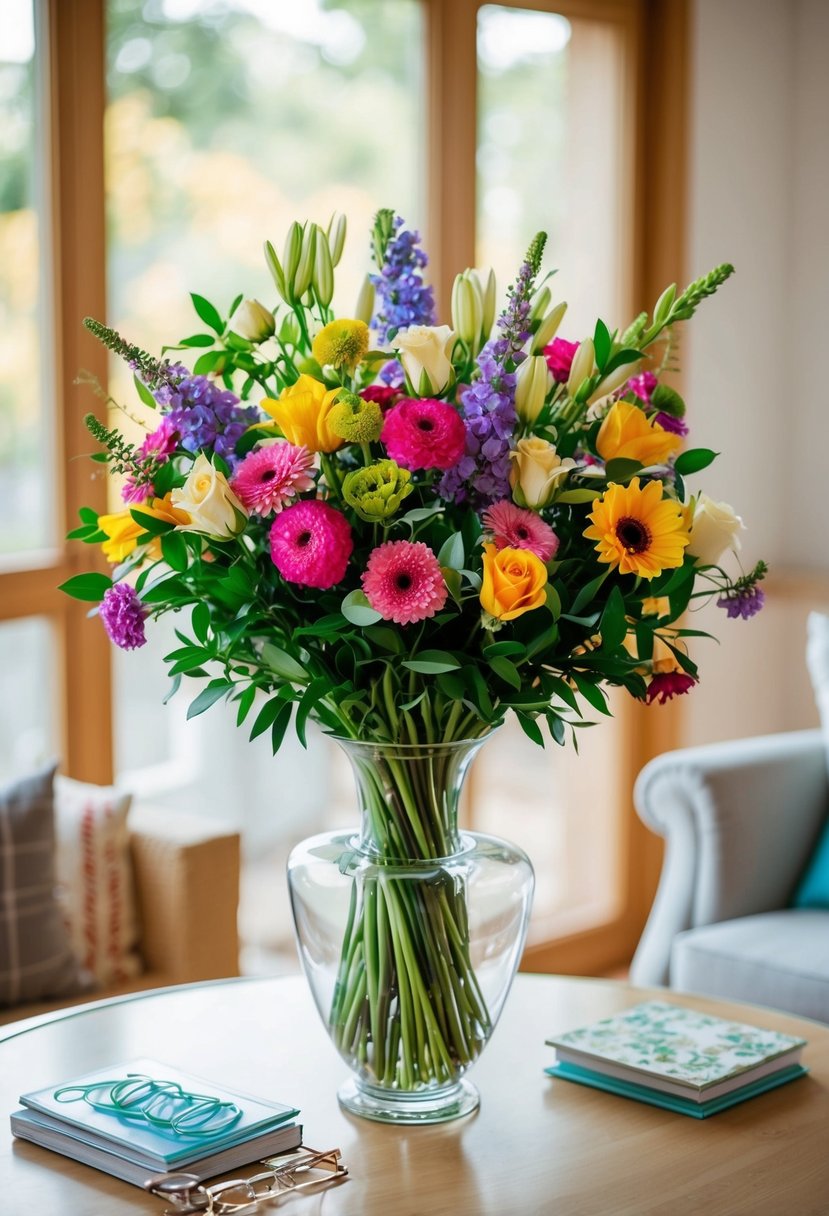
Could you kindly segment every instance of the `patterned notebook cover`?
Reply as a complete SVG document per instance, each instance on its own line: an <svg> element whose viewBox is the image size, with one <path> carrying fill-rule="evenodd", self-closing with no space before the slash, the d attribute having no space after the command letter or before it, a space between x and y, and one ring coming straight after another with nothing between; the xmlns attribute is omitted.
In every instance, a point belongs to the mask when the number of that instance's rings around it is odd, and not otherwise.
<svg viewBox="0 0 829 1216"><path fill-rule="evenodd" d="M638 1005L622 1013L547 1041L549 1045L581 1053L585 1067L601 1068L601 1061L630 1068L633 1074L646 1074L667 1079L699 1091L750 1070L772 1059L792 1053L792 1062L807 1040L705 1014L666 1002L653 1001Z"/></svg>

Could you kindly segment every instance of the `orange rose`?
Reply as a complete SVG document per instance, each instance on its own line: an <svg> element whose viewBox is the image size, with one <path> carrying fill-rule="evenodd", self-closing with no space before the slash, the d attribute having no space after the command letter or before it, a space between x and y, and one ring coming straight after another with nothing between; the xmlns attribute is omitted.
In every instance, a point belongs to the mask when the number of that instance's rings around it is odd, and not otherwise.
<svg viewBox="0 0 829 1216"><path fill-rule="evenodd" d="M548 575L544 564L532 551L507 547L497 550L494 544L484 544L483 577L480 600L484 610L497 619L504 621L514 619L524 613L542 606L546 598L545 591Z"/></svg>
<svg viewBox="0 0 829 1216"><path fill-rule="evenodd" d="M630 403L619 401L613 405L604 419L596 440L597 451L605 462L620 458L633 459L646 466L663 464L682 447L682 438L663 429L658 423L650 421L639 407Z"/></svg>

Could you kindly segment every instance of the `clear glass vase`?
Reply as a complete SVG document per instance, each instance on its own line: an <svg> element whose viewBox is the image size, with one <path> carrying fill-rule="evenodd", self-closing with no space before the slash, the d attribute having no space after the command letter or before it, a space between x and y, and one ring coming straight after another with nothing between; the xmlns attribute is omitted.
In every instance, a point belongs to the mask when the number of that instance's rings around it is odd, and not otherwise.
<svg viewBox="0 0 829 1216"><path fill-rule="evenodd" d="M353 1113L383 1122L432 1123L467 1115L479 1105L479 1093L465 1076L491 1037L519 963L526 935L534 883L532 867L523 851L496 837L458 830L458 807L463 780L482 739L436 744L382 744L340 739L355 773L361 813L361 831L322 833L295 847L287 864L298 951L318 1008L334 1044L353 1073L337 1094L342 1106Z"/></svg>

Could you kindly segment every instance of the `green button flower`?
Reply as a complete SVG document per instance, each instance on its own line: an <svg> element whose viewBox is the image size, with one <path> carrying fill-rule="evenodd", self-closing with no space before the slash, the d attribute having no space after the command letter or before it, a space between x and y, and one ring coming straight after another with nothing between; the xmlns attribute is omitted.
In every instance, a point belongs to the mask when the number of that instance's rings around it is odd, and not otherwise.
<svg viewBox="0 0 829 1216"><path fill-rule="evenodd" d="M404 499L412 492L411 473L401 468L393 460L382 460L372 465L349 473L343 481L342 492L345 500L366 522L381 522L395 514Z"/></svg>
<svg viewBox="0 0 829 1216"><path fill-rule="evenodd" d="M383 414L377 402L367 401L355 394L344 390L339 396L338 402L330 412L329 424L334 433L346 441L362 444L368 444L379 439L383 426Z"/></svg>

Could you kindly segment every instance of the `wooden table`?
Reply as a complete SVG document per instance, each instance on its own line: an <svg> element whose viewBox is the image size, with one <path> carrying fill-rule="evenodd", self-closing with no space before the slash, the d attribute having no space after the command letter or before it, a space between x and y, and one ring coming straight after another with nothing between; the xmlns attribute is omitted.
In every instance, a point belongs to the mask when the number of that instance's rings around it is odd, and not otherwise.
<svg viewBox="0 0 829 1216"><path fill-rule="evenodd" d="M252 979L192 985L74 1010L16 1032L13 1024L0 1032L0 1210L12 1216L34 1213L93 1216L162 1212L162 1202L109 1176L11 1137L6 1120L20 1093L133 1057L148 1056L229 1085L301 1106L306 1142L317 1149L340 1148L351 1178L340 1186L263 1209L332 1216L613 1216L824 1216L829 1212L829 1027L765 1010L670 994L692 1006L805 1037L809 1076L702 1121L547 1077L542 1070L554 1057L544 1038L613 1013L655 994L611 981L519 975L492 1041L472 1075L483 1097L480 1112L466 1119L433 1127L398 1128L357 1120L340 1112L335 1091L348 1072L329 1042L302 978Z"/></svg>

